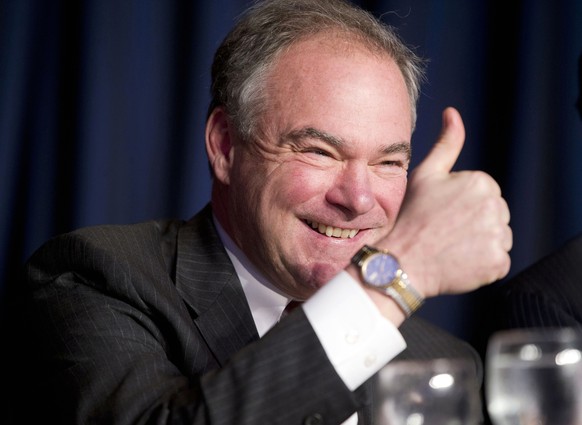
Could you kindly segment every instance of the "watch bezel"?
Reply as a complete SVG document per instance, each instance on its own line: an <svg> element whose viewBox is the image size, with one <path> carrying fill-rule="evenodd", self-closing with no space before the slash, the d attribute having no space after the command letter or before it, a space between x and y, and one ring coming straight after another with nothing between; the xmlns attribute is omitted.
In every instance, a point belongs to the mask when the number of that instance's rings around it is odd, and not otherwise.
<svg viewBox="0 0 582 425"><path fill-rule="evenodd" d="M365 285L370 287L390 297L395 301L408 317L418 309L424 303L424 299L410 283L407 274L403 271L397 258L388 251L364 245L352 258L351 262L359 268L360 275ZM378 282L371 278L369 272L368 267L378 255L384 258L389 258L394 267L391 267L391 277Z"/></svg>
<svg viewBox="0 0 582 425"><path fill-rule="evenodd" d="M394 280L398 275L400 269L400 265L396 257L389 253L379 250L378 251L371 253L364 258L360 267L362 277L367 284L383 289L391 285ZM388 268L385 273L381 274L382 280L378 281L374 274L379 271L372 268L377 261L384 261L384 266L388 265Z"/></svg>

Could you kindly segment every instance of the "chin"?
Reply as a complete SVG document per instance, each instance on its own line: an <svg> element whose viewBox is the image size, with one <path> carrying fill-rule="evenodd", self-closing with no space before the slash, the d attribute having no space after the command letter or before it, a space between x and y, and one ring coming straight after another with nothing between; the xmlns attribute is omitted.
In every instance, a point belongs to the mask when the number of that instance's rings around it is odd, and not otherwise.
<svg viewBox="0 0 582 425"><path fill-rule="evenodd" d="M311 284L315 289L319 289L323 286L338 274L343 268L329 264L321 264L321 263L313 266L311 270L311 276L310 280Z"/></svg>

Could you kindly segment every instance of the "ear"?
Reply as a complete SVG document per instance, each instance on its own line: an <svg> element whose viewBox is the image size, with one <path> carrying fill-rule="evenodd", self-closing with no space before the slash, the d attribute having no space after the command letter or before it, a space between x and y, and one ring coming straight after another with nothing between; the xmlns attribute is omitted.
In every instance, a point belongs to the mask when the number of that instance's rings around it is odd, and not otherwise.
<svg viewBox="0 0 582 425"><path fill-rule="evenodd" d="M213 110L208 119L206 125L205 138L207 154L209 159L210 165L214 173L214 177L224 184L229 184L232 165L233 153L233 135L230 128L227 115L222 107L218 107Z"/></svg>

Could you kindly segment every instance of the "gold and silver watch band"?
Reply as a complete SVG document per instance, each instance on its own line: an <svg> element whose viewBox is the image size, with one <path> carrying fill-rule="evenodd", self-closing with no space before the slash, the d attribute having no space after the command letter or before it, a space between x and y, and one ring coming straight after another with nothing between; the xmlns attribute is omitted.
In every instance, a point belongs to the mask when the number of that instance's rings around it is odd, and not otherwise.
<svg viewBox="0 0 582 425"><path fill-rule="evenodd" d="M386 294L392 298L404 312L407 317L411 316L414 312L420 308L424 302L424 298L416 290L410 283L407 274L400 270L398 270L397 274L393 281L384 288Z"/></svg>

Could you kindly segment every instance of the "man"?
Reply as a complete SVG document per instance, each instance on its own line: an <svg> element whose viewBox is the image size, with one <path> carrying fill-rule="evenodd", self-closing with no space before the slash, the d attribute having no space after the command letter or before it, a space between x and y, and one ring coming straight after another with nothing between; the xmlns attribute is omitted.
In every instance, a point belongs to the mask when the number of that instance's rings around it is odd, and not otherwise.
<svg viewBox="0 0 582 425"><path fill-rule="evenodd" d="M582 329L582 293L581 289L582 275L582 235L578 234L570 239L556 250L540 259L530 266L523 270L504 286L500 290L502 304L504 308L503 321L499 328L569 327Z"/></svg>
<svg viewBox="0 0 582 425"><path fill-rule="evenodd" d="M560 327L582 328L582 234L576 234L557 249L537 261L522 271L503 286L500 291L500 298L505 308L499 328L511 328ZM578 95L576 105L580 118L582 119L582 53L578 59Z"/></svg>
<svg viewBox="0 0 582 425"><path fill-rule="evenodd" d="M216 52L212 78L212 100L204 138L214 178L210 205L189 221L160 221L127 226L104 226L80 230L48 242L28 263L26 272L32 293L31 314L35 317L38 376L42 419L60 423L317 424L371 424L374 407L372 377L393 358L473 357L477 374L481 374L479 360L469 346L412 315L426 297L469 291L507 275L512 239L507 206L496 183L483 172L450 172L464 142L464 128L458 112L451 107L443 112L443 131L431 153L407 179L422 63L392 32L364 12L340 0L277 0L256 4L233 29ZM304 303L281 319L284 308L291 300Z"/></svg>

